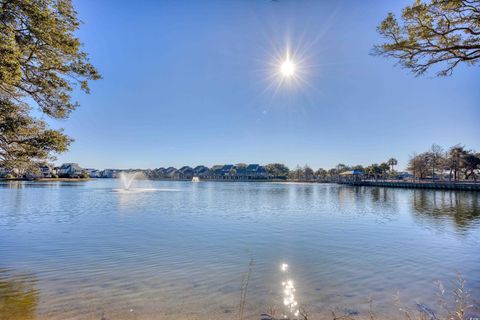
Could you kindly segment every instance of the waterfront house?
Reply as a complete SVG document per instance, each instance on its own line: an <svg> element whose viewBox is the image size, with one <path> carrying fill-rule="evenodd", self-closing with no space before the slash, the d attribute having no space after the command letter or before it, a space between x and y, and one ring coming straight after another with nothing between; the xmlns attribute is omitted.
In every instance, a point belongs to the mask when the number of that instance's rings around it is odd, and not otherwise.
<svg viewBox="0 0 480 320"><path fill-rule="evenodd" d="M210 171L208 167L201 165L197 166L193 169L194 176L196 176L202 179L205 178L207 178L209 175Z"/></svg>
<svg viewBox="0 0 480 320"><path fill-rule="evenodd" d="M18 177L20 173L20 171L16 168L8 168L0 167L0 178L9 178Z"/></svg>
<svg viewBox="0 0 480 320"><path fill-rule="evenodd" d="M236 167L236 179L241 180L246 180L247 178L247 167L243 166L241 167Z"/></svg>
<svg viewBox="0 0 480 320"><path fill-rule="evenodd" d="M348 170L350 171L345 171L341 173L340 174L340 181L346 182L347 181L360 181L364 174L363 171L359 170Z"/></svg>
<svg viewBox="0 0 480 320"><path fill-rule="evenodd" d="M84 169L87 173L90 178L97 178L101 177L100 172L99 170L91 168L86 168L88 169Z"/></svg>
<svg viewBox="0 0 480 320"><path fill-rule="evenodd" d="M100 177L103 178L118 178L118 176L120 172L120 170L116 169L106 169L100 172Z"/></svg>
<svg viewBox="0 0 480 320"><path fill-rule="evenodd" d="M54 167L53 166L48 164L44 164L44 165L39 166L39 172L36 176L36 178L52 178L55 174L56 176L56 171Z"/></svg>
<svg viewBox="0 0 480 320"><path fill-rule="evenodd" d="M222 171L223 165L215 165L211 167L210 172L210 178L213 179L221 179L222 177Z"/></svg>
<svg viewBox="0 0 480 320"><path fill-rule="evenodd" d="M170 167L165 170L165 178L171 178L169 179L175 178L175 177L177 170L177 169L173 167Z"/></svg>
<svg viewBox="0 0 480 320"><path fill-rule="evenodd" d="M249 164L246 168L246 173L247 179L267 179L268 177L268 173L265 167L261 166L258 164Z"/></svg>
<svg viewBox="0 0 480 320"><path fill-rule="evenodd" d="M60 166L60 167L58 171L58 175L61 177L76 178L80 177L82 173L82 168L76 163L65 163Z"/></svg>
<svg viewBox="0 0 480 320"><path fill-rule="evenodd" d="M225 164L220 171L220 173L223 179L228 179L233 177L235 172L235 166L231 164Z"/></svg>
<svg viewBox="0 0 480 320"><path fill-rule="evenodd" d="M191 180L192 179L194 175L194 169L188 166L185 166L181 168L175 173L175 178L178 179L187 179Z"/></svg>
<svg viewBox="0 0 480 320"><path fill-rule="evenodd" d="M154 169L152 172L151 172L149 177L155 179L160 179L165 178L166 174L166 169L162 167Z"/></svg>
<svg viewBox="0 0 480 320"><path fill-rule="evenodd" d="M395 178L401 180L405 180L413 178L413 174L409 173L410 172L400 171L402 172L398 172L395 174Z"/></svg>

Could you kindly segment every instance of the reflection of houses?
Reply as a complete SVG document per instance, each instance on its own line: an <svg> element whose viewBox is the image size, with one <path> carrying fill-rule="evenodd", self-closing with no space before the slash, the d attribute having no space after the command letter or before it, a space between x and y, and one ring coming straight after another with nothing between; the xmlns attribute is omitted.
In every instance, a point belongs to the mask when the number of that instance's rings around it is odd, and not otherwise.
<svg viewBox="0 0 480 320"><path fill-rule="evenodd" d="M80 177L82 173L82 169L78 164L74 163L64 163L66 164L62 164L58 171L58 175L61 177Z"/></svg>

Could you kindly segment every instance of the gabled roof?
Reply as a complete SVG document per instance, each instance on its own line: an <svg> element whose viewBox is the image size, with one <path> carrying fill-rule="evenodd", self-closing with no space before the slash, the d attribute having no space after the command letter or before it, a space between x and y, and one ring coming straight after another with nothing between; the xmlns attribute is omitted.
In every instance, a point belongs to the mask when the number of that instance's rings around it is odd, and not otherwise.
<svg viewBox="0 0 480 320"><path fill-rule="evenodd" d="M190 167L188 166L184 166L178 170L179 172L184 173L189 171L193 171L194 170Z"/></svg>
<svg viewBox="0 0 480 320"><path fill-rule="evenodd" d="M260 166L257 168L257 172L261 172L264 173L262 172L267 172L266 168L264 166Z"/></svg>
<svg viewBox="0 0 480 320"><path fill-rule="evenodd" d="M82 170L82 168L76 163L65 163L61 165L60 169L67 169L71 168L75 170Z"/></svg>
<svg viewBox="0 0 480 320"><path fill-rule="evenodd" d="M195 173L196 172L204 172L209 170L208 167L202 165L198 165L200 166L197 166L193 169Z"/></svg>

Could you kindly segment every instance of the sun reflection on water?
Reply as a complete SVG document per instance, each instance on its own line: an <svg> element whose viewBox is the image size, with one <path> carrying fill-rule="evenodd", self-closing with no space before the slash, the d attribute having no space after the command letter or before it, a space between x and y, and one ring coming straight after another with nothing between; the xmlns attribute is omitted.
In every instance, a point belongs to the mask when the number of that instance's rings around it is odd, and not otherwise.
<svg viewBox="0 0 480 320"><path fill-rule="evenodd" d="M298 303L295 297L296 288L295 288L293 280L289 278L288 271L289 266L285 263L281 263L280 269L284 275L284 279L281 284L283 288L283 303L286 308L287 314L282 315L285 319L290 318L289 315L294 317L298 317L299 315Z"/></svg>

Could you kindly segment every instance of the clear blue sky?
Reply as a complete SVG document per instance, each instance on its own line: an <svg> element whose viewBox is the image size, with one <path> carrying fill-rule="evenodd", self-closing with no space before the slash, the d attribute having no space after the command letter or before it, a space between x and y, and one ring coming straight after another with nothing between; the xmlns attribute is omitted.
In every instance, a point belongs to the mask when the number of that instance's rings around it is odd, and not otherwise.
<svg viewBox="0 0 480 320"><path fill-rule="evenodd" d="M364 165L396 157L403 168L411 153L426 150L433 142L445 146L462 143L473 149L480 150L480 67L459 67L452 77L436 78L432 75L419 78L394 65L394 61L368 55L372 46L381 41L375 28L390 10L397 13L411 1L270 1L266 0L210 1L110 1L83 0L74 2L83 24L79 34L92 61L104 78L92 84L90 95L75 93L82 106L67 120L51 123L56 127L63 127L75 140L69 151L59 157L58 162L77 162L84 167L111 168L150 168L202 164L282 162L292 167L298 164L329 168L339 163ZM280 52L285 52L287 46L297 53L303 85L296 85L291 81L276 88L279 78L270 76L278 69L272 66L273 58Z"/></svg>

